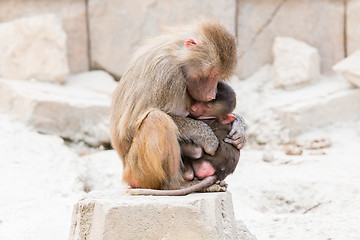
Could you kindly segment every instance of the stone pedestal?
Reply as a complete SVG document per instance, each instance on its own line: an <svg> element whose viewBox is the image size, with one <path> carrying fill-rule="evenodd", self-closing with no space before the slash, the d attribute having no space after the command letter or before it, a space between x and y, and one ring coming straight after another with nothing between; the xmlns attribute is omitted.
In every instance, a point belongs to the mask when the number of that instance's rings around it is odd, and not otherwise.
<svg viewBox="0 0 360 240"><path fill-rule="evenodd" d="M234 216L231 193L196 193L185 196L175 197L133 196L126 194L124 189L123 191L104 191L92 192L87 195L76 204L74 208L69 239L75 240L92 239L100 240L105 239L109 240L116 239L210 239L248 239L240 236Z"/></svg>

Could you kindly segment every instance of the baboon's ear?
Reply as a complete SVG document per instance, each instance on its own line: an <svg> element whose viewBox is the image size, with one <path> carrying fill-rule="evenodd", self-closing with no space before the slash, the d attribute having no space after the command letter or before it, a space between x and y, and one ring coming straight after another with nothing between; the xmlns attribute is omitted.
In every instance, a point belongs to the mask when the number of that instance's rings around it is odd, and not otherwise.
<svg viewBox="0 0 360 240"><path fill-rule="evenodd" d="M219 119L220 122L225 125L230 123L234 121L236 118L236 116L231 113L229 113Z"/></svg>
<svg viewBox="0 0 360 240"><path fill-rule="evenodd" d="M190 38L186 40L185 43L185 47L188 48L193 45L196 45L196 43L194 39Z"/></svg>

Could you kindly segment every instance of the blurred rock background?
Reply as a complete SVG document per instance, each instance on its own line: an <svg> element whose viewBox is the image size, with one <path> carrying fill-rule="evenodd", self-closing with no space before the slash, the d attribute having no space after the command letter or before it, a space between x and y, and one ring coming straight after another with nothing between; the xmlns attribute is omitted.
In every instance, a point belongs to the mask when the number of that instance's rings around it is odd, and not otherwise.
<svg viewBox="0 0 360 240"><path fill-rule="evenodd" d="M323 205L335 197L330 194L334 189L318 188L312 189L313 182L293 181L292 177L300 173L290 165L304 163L304 173L312 173L310 169L332 167L328 173L316 172L332 179L324 181L324 186L332 185L336 189L345 184L343 177L351 169L358 168L359 149L353 146L360 138L360 0L186 0L182 1L168 0L121 0L0 0L0 120L2 124L0 135L0 180L7 185L0 185L0 193L5 195L0 201L0 238L5 240L28 235L27 239L51 238L54 229L62 228L58 240L67 236L72 205L81 194L88 191L124 187L121 183L121 164L116 154L109 148L108 115L112 91L125 71L131 55L145 39L158 35L165 27L193 22L199 15L217 18L235 35L239 51L239 56L236 74L230 81L237 94L237 111L247 122L248 143L242 154L237 172L229 178L230 185L244 195L234 194L234 209L256 237L280 239L330 239L332 231L319 225L314 226L320 235L298 235L293 238L291 227L274 234L273 229L288 224L308 226L311 217L302 221L293 221L281 216L282 211L275 212L274 220L265 221L268 211L260 207L259 195L264 195L268 205L287 206L292 217L300 211L306 212L318 203L306 203L308 195L300 197L290 190L300 184L313 192L321 192L315 197ZM270 165L284 177L273 182L273 176L260 173ZM54 213L38 206L47 203L51 209L57 204L63 210ZM340 168L334 156L345 156L350 161ZM352 185L345 189L356 194L349 197L358 200L359 187ZM294 184L278 190L268 186L280 185L288 180ZM54 214L62 215L57 222L47 221ZM318 212L319 221L330 212L326 210ZM284 199L291 198L290 203L269 195L269 191ZM41 232L41 225L48 226L47 233ZM25 227L16 227L20 217ZM23 190L28 179L34 180ZM257 173L262 174L262 180L258 182ZM50 178L59 185L48 184ZM318 161L328 160L318 167ZM359 177L350 174L351 181ZM354 226L349 222L348 233ZM329 204L330 209L340 207ZM350 153L345 153L346 148L352 149ZM259 204L248 203L255 199ZM23 210L24 201L29 207ZM332 236L342 236L335 232ZM334 218L334 222L343 218ZM296 201L304 203L296 205Z"/></svg>

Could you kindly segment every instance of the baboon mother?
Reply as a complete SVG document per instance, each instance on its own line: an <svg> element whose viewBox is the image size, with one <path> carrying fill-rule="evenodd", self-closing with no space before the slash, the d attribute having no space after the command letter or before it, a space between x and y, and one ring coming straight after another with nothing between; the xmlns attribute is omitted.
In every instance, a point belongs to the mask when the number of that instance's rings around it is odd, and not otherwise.
<svg viewBox="0 0 360 240"><path fill-rule="evenodd" d="M213 133L200 136L193 136L189 131L182 132L181 125L187 121L196 121L199 128L204 128L204 133L209 131L208 126L202 122L186 118L189 108L194 101L209 101L215 98L218 80L222 78L228 78L233 74L236 64L236 46L234 37L220 24L213 20L202 20L194 24L177 28L148 42L136 52L126 72L119 82L117 87L113 94L111 110L110 127L112 145L120 156L123 162L123 180L133 187L160 189L171 189L179 187L183 181L181 170L181 151L178 140L184 138L192 141L203 148L205 152L214 155L218 145L217 138ZM230 140L234 145L241 146L244 138L241 124L234 124Z"/></svg>

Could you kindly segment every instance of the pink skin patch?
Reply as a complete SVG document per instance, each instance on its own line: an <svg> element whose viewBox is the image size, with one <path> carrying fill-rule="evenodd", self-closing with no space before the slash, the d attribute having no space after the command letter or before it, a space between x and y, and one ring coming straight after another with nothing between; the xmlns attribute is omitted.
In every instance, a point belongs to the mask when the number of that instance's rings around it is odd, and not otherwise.
<svg viewBox="0 0 360 240"><path fill-rule="evenodd" d="M192 164L195 174L196 177L200 179L204 179L206 177L214 175L215 171L214 167L209 163L211 162L205 161L193 161Z"/></svg>
<svg viewBox="0 0 360 240"><path fill-rule="evenodd" d="M136 181L132 180L128 182L129 186L132 188L139 188L139 187Z"/></svg>

